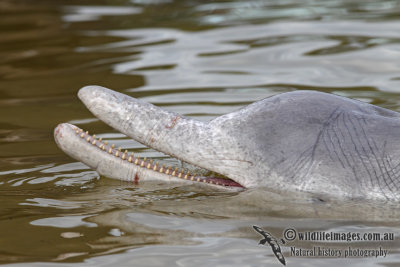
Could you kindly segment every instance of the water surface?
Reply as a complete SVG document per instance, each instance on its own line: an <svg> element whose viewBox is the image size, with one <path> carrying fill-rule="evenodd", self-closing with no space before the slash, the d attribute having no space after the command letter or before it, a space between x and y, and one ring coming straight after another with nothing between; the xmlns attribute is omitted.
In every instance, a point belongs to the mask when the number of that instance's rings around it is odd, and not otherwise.
<svg viewBox="0 0 400 267"><path fill-rule="evenodd" d="M107 266L114 264L121 266L280 266L270 247L258 245L261 236L252 229L251 225L259 225L279 239L286 228L294 228L300 231L365 232L395 233L396 241L356 242L293 242L282 247L288 266L336 266L340 264L356 266L396 266L400 264L399 245L399 210L396 205L385 203L345 203L302 195L283 196L276 192L262 192L251 190L239 193L210 190L188 186L154 183L135 185L103 177L62 153L53 142L52 130L59 122L72 122L127 149L169 163L177 164L175 160L129 139L98 120L81 104L76 95L79 88L89 84L102 85L150 102L169 110L201 120L206 121L277 93L299 90L316 90L346 96L400 112L400 6L398 1L285 1L173 1L167 0L97 1L94 7L92 1L3 0L0 4L0 234L0 263L27 266ZM349 247L382 248L389 249L388 256L375 258L295 257L290 255L290 245L305 249L314 246L335 247L343 250Z"/></svg>

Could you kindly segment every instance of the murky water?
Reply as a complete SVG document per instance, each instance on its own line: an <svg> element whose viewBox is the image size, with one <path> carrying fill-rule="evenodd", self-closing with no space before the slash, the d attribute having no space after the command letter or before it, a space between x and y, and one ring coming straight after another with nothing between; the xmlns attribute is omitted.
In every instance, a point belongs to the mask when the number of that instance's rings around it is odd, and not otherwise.
<svg viewBox="0 0 400 267"><path fill-rule="evenodd" d="M400 5L398 1L306 1L195 1L145 0L97 1L93 7L93 1L1 0L0 8L0 262L29 266L55 265L60 266L227 266L280 266L269 246L258 245L261 236L251 228L257 224L280 240L286 227L303 231L395 233L396 240L367 242L292 241L281 246L288 266L336 266L341 264L356 266L398 266L400 262L399 246L400 214L398 206L381 203L344 203L320 200L304 195L285 197L275 192L248 191L236 193L159 183L134 185L103 177L62 153L53 142L52 130L59 122L71 122L98 134L124 148L167 162L174 160L129 139L94 118L75 95L80 87L90 84L102 85L148 101L167 109L201 120L209 120L255 101L278 93L303 89L324 91L355 98L400 112ZM387 256L340 258L290 255L292 246L305 249L315 246L345 250L349 248L388 249Z"/></svg>

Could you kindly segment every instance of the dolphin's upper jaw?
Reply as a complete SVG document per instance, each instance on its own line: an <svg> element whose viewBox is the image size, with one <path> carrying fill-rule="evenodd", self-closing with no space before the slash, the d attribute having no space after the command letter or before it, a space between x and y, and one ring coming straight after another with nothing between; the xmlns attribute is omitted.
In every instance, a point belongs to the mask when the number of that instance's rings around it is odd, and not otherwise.
<svg viewBox="0 0 400 267"><path fill-rule="evenodd" d="M195 174L185 170L174 167L162 165L150 159L143 158L120 148L116 148L115 145L96 137L96 135L89 135L89 132L82 129L74 125L66 123L62 123L56 127L54 134L57 145L65 152L72 157L86 164L90 167L94 169L102 175L134 182L149 180L181 181L194 182L237 190L243 188L243 186L228 178L209 177Z"/></svg>

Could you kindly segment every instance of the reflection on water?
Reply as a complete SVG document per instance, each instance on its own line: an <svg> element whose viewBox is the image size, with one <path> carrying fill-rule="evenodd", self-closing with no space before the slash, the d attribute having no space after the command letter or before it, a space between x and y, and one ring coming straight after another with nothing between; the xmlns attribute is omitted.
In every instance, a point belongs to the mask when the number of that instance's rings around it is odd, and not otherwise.
<svg viewBox="0 0 400 267"><path fill-rule="evenodd" d="M255 87L270 84L308 85L322 88L331 87L363 87L367 85L386 91L392 91L400 85L398 78L398 65L399 52L392 43L398 43L400 35L398 22L373 23L342 21L338 22L311 22L283 22L271 24L235 26L198 32L184 32L170 29L109 31L104 34L117 37L127 37L133 40L114 43L98 47L82 49L84 51L112 51L116 49L141 53L135 56L126 58L126 62L113 64L114 73L141 74L146 78L146 84L141 90L149 90L196 87L200 88L215 87ZM193 80L199 81L193 85Z"/></svg>
<svg viewBox="0 0 400 267"><path fill-rule="evenodd" d="M167 162L175 160L131 140L95 119L76 98L76 91L84 85L98 84L121 91L179 113L206 121L268 96L294 90L319 90L343 95L399 111L400 65L400 6L398 1L292 1L171 1L167 0L97 1L95 7L90 0L28 1L3 0L0 4L0 49L0 230L0 262L43 266L45 262L59 262L63 265L107 266L111 265L170 266L246 266L279 265L269 248L257 245L260 236L252 230L251 225L259 225L279 238L285 228L315 231L390 232L396 233L397 241L358 243L339 242L322 244L345 248L349 246L390 249L386 258L354 258L350 259L291 257L289 247L282 247L289 266L311 266L347 264L375 266L399 264L399 207L386 203L351 203L302 194L288 196L279 192L250 190L238 193L211 190L198 187L159 183L135 185L105 178L63 154L53 142L52 130L60 122L73 122L124 148ZM298 242L296 246L305 248L321 244Z"/></svg>

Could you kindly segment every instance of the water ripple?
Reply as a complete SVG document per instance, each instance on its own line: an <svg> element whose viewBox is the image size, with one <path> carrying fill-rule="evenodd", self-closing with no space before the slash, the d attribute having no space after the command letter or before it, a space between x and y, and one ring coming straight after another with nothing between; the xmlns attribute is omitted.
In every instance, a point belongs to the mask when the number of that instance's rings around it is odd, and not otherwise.
<svg viewBox="0 0 400 267"><path fill-rule="evenodd" d="M124 92L172 111L206 121L255 101L278 93L299 90L316 90L338 94L400 111L399 91L400 85L400 6L397 0L367 1L349 0L216 1L124 0L118 2L106 0L94 6L88 0L74 1L22 1L2 0L0 4L2 37L0 43L0 199L2 204L0 226L4 246L0 252L0 263L25 262L23 266L52 266L61 260L60 266L131 266L248 266L279 265L270 249L258 245L259 237L250 227L254 224L263 226L278 237L286 226L312 230L398 232L399 208L385 203L361 203L323 202L307 194L282 195L278 192L254 191L231 193L163 183L134 184L105 178L65 155L55 145L51 131L60 122L67 121L78 124L117 145L145 156L179 164L170 157L145 147L110 128L90 114L76 96L77 89L88 84L99 84ZM377 259L288 258L288 264L299 266L344 265L364 266L395 265L399 263L398 240L387 245L391 250L389 257ZM338 247L347 248L347 243L335 243ZM286 246L283 251L288 255L290 249Z"/></svg>
<svg viewBox="0 0 400 267"><path fill-rule="evenodd" d="M146 84L138 90L156 90L172 88L202 88L239 86L243 87L266 86L272 84L292 84L324 87L328 84L334 87L346 87L373 86L383 91L398 92L400 84L396 78L400 69L400 50L398 46L400 38L400 22L383 22L377 23L346 21L338 22L298 22L294 23L284 22L269 24L228 27L198 32L188 32L171 29L147 29L108 31L101 34L128 39L122 42L110 43L102 47L97 46L81 48L85 52L122 50L140 54L126 57L126 61L113 64L114 73L142 75L146 78ZM278 42L265 42L277 38ZM167 68L158 68L158 66L171 66Z"/></svg>

